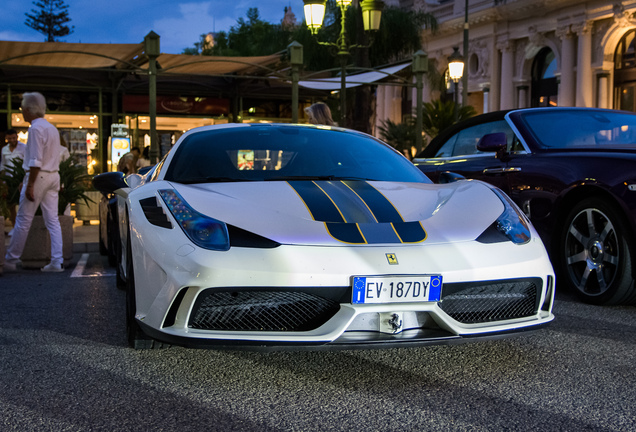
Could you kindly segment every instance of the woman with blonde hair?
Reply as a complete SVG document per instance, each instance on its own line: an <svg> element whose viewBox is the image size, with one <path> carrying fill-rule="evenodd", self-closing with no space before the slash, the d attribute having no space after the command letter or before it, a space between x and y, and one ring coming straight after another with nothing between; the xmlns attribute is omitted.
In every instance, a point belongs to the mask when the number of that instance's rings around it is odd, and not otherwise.
<svg viewBox="0 0 636 432"><path fill-rule="evenodd" d="M312 124L316 124L334 126L336 125L332 118L330 109L324 102L318 102L304 109L308 117L308 122Z"/></svg>

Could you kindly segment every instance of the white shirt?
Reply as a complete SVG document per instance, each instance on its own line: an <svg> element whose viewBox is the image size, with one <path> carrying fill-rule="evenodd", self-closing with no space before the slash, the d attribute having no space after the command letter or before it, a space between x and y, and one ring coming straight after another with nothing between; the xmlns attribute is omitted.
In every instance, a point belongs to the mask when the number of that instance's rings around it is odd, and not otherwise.
<svg viewBox="0 0 636 432"><path fill-rule="evenodd" d="M10 162L14 159L20 157L18 158L24 159L25 155L25 151L26 145L23 143L18 141L15 149L11 152L9 144L6 145L2 148L0 162L0 171L4 170L8 167L12 166Z"/></svg>
<svg viewBox="0 0 636 432"><path fill-rule="evenodd" d="M50 172L59 170L60 154L60 139L59 132L56 127L51 124L44 118L36 118L31 123L28 133L28 137L23 166L26 171L33 167L38 167L43 171L48 171Z"/></svg>

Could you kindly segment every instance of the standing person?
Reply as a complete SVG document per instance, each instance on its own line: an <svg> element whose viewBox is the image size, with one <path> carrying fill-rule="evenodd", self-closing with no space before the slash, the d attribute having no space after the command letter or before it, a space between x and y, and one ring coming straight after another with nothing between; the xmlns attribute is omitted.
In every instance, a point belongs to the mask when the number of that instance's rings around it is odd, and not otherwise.
<svg viewBox="0 0 636 432"><path fill-rule="evenodd" d="M336 125L332 118L331 112L329 108L324 102L318 102L304 109L308 117L308 122L312 124L316 124L334 126Z"/></svg>
<svg viewBox="0 0 636 432"><path fill-rule="evenodd" d="M122 155L118 163L118 171L122 172L125 174L131 174L137 172L137 162L140 155L140 148L136 146L132 147L131 151Z"/></svg>
<svg viewBox="0 0 636 432"><path fill-rule="evenodd" d="M70 158L70 153L68 149L68 146L65 139L64 138L60 132L60 147L61 145L60 152L60 163L65 161Z"/></svg>
<svg viewBox="0 0 636 432"><path fill-rule="evenodd" d="M4 266L7 271L15 270L24 249L28 233L38 206L41 208L45 224L49 232L51 240L51 262L45 266L41 270L45 272L63 272L63 253L62 234L58 216L58 194L60 187L59 165L60 157L60 135L57 129L44 118L46 107L46 101L42 93L23 93L22 104L22 113L25 121L30 123L23 167L26 172L22 187L14 232L6 253Z"/></svg>
<svg viewBox="0 0 636 432"><path fill-rule="evenodd" d="M13 129L7 129L5 136L5 140L7 145L2 148L0 160L0 174L12 175L6 171L6 168L12 166L11 161L17 158L24 160L25 151L26 145L23 143L18 141L17 131ZM15 226L16 214L16 205L10 204L9 209L10 215L9 217L13 226ZM12 235L13 228L8 235Z"/></svg>
<svg viewBox="0 0 636 432"><path fill-rule="evenodd" d="M142 152L142 153L137 162L137 170L138 172L140 168L142 168L150 166L149 153L149 146L145 146Z"/></svg>

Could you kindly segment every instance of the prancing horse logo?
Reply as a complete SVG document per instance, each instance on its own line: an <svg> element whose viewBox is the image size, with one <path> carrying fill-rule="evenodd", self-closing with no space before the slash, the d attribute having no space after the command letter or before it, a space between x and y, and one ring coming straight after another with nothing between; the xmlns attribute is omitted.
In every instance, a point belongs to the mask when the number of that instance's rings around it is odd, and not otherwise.
<svg viewBox="0 0 636 432"><path fill-rule="evenodd" d="M389 264L392 265L397 265L398 263L397 257L396 254L392 253L387 253L386 256Z"/></svg>

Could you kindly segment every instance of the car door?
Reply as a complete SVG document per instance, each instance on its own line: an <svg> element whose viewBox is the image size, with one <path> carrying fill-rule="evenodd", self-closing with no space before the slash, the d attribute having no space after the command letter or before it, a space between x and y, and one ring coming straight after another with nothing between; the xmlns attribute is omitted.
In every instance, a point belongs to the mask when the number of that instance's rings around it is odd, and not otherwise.
<svg viewBox="0 0 636 432"><path fill-rule="evenodd" d="M446 171L462 175L466 178L481 180L497 186L508 193L509 189L507 175L515 167L510 167L508 163L496 157L496 153L485 153L477 150L477 143L485 134L501 132L506 133L508 150L513 152L519 144L511 128L505 120L498 120L467 127L457 132L446 141L432 157L415 161L416 165L435 182L439 182L441 173Z"/></svg>

